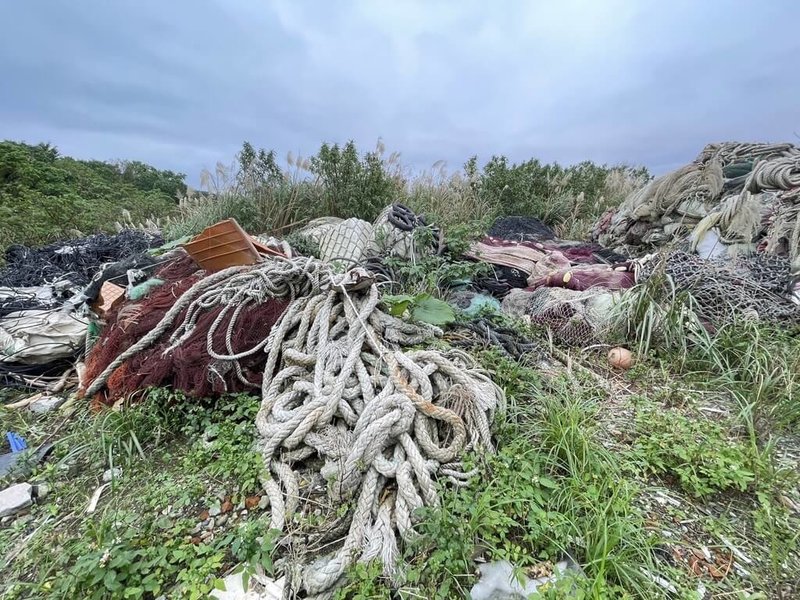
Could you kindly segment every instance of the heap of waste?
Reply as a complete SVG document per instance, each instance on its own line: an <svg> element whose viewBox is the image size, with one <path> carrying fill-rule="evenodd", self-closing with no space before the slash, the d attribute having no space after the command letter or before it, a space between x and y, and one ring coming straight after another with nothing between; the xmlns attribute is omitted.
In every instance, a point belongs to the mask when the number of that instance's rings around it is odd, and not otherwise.
<svg viewBox="0 0 800 600"><path fill-rule="evenodd" d="M503 217L461 257L484 265L482 274L441 291L467 317L443 330L437 322L408 318L385 300L398 278L397 263L409 264L448 251L440 230L403 205L388 206L374 223L356 219L319 218L293 234L294 246L282 240L250 236L233 219L216 224L179 247L140 231L92 236L37 249L10 247L0 277L0 372L4 384L56 392L74 387L98 409L137 400L150 386L167 386L193 397L212 397L231 392L248 392L261 397L256 443L266 467L262 483L269 501L272 528L284 531L292 547L302 549L302 560L284 567L287 588L311 596L330 593L355 561L380 560L386 578L397 581L401 542L413 540L420 508L438 506L438 484L462 485L476 474L461 462L469 451L492 452L492 421L505 405L505 395L460 347L489 346L515 357L547 355L543 346L507 325L507 317L522 318L564 344L584 347L604 341L612 331L619 302L636 285L663 274L696 297L700 317L711 324L748 316L791 327L800 324L798 292L800 153L790 145L726 144L709 146L692 165L648 183L595 225L595 242L567 241L533 217ZM296 519L312 511L323 519ZM450 343L430 344L439 337Z"/></svg>

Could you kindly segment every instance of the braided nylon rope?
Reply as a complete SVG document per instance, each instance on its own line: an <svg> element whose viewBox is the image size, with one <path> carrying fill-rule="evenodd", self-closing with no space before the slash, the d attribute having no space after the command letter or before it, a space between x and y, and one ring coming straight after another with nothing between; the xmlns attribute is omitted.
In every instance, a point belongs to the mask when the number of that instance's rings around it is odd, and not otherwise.
<svg viewBox="0 0 800 600"><path fill-rule="evenodd" d="M86 389L89 396L101 389L113 371L127 359L155 344L185 310L184 319L171 334L166 352L176 349L189 337L201 312L217 307L224 307L208 332L208 354L217 360L232 362L241 381L248 383L237 361L258 352L268 353L262 383L262 405L256 418L258 445L266 466L262 482L270 502L271 528L281 530L315 506L329 506L333 528L313 527L309 535L319 545L330 536L345 538L334 554L294 565L293 580L310 595L330 596L346 569L358 560L380 560L388 577L395 575L400 541L414 539L415 510L438 505L437 479L463 486L474 473L466 472L460 462L466 451L492 451L490 424L496 411L505 409L505 395L462 351L400 350L431 340L440 330L403 321L380 310L377 286L368 272L358 268L339 275L318 259L300 257L292 259L275 258L254 267L234 267L202 279L181 296L154 329L115 359ZM243 352L232 351L238 316L247 306L274 298L292 300L266 339ZM225 353L212 346L214 333L232 310L226 333Z"/></svg>
<svg viewBox="0 0 800 600"><path fill-rule="evenodd" d="M375 285L358 294L335 285L328 292L299 298L292 303L272 332L267 347L269 354L262 387L262 406L255 422L261 437L259 446L270 474L262 480L271 504L273 529L284 529L300 509L301 483L320 473L326 491L317 494L332 508L355 501L343 545L332 555L296 568L298 583L309 595L323 594L333 589L347 568L358 560L381 559L386 577L394 576L398 553L398 539L413 540L414 510L438 505L437 475L461 485L469 478L458 461L469 450L492 451L489 425L494 411L504 406L504 394L459 351L447 354L426 350L401 351L398 347L421 343L432 336L434 332L399 320L381 311Z"/></svg>
<svg viewBox="0 0 800 600"><path fill-rule="evenodd" d="M718 232L720 240L734 248L734 253L758 250L788 256L800 270L800 149L790 144L750 144L729 142L708 145L693 162L673 172L655 179L629 195L614 213L605 215L595 224L593 235L604 246L625 248L635 253L643 249L657 248L671 241L685 239L690 232L700 235L713 228Z"/></svg>

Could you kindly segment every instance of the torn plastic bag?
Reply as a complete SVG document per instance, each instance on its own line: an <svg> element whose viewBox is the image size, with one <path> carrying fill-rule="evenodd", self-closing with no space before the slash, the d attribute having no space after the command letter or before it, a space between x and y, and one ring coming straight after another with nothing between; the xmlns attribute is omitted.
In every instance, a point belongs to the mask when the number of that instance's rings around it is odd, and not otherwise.
<svg viewBox="0 0 800 600"><path fill-rule="evenodd" d="M52 310L29 310L10 313L0 320L0 362L15 362L29 364L45 364L61 358L72 357L80 349L84 347L89 324L87 320L73 312L69 313L59 309Z"/></svg>

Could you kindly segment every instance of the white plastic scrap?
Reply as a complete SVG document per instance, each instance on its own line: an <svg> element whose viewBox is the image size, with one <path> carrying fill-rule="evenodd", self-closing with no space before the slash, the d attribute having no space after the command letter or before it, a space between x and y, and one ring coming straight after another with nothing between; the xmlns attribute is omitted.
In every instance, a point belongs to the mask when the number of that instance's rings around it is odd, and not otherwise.
<svg viewBox="0 0 800 600"><path fill-rule="evenodd" d="M479 565L480 578L470 591L471 600L510 600L525 599L538 590L540 586L554 582L560 575L569 570L579 571L579 567L568 561L562 561L556 564L552 575L535 579L530 579L524 576L520 580L515 577L513 564L503 560Z"/></svg>
<svg viewBox="0 0 800 600"><path fill-rule="evenodd" d="M255 574L249 578L248 589L245 589L243 572L239 571L230 574L223 579L224 590L215 589L209 595L218 600L282 600L285 584L285 577L277 580Z"/></svg>
<svg viewBox="0 0 800 600"><path fill-rule="evenodd" d="M21 362L27 364L39 364L51 362L55 359L73 356L75 349L84 345L88 329L88 321L74 313L69 313L62 310L44 310L36 309L10 313L0 320L0 362Z"/></svg>

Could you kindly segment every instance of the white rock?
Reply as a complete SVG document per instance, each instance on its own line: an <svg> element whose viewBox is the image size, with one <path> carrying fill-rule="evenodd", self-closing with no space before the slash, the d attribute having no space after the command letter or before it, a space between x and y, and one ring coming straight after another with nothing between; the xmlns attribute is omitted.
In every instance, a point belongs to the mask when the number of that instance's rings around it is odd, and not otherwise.
<svg viewBox="0 0 800 600"><path fill-rule="evenodd" d="M10 516L31 505L32 499L32 486L27 483L20 483L0 491L0 517Z"/></svg>
<svg viewBox="0 0 800 600"><path fill-rule="evenodd" d="M34 413L41 414L49 412L61 406L65 402L65 398L54 396L45 396L28 405L29 410Z"/></svg>
<svg viewBox="0 0 800 600"><path fill-rule="evenodd" d="M104 483L108 483L114 480L119 480L122 476L122 469L118 467L114 467L113 469L108 469L103 473L102 480Z"/></svg>

